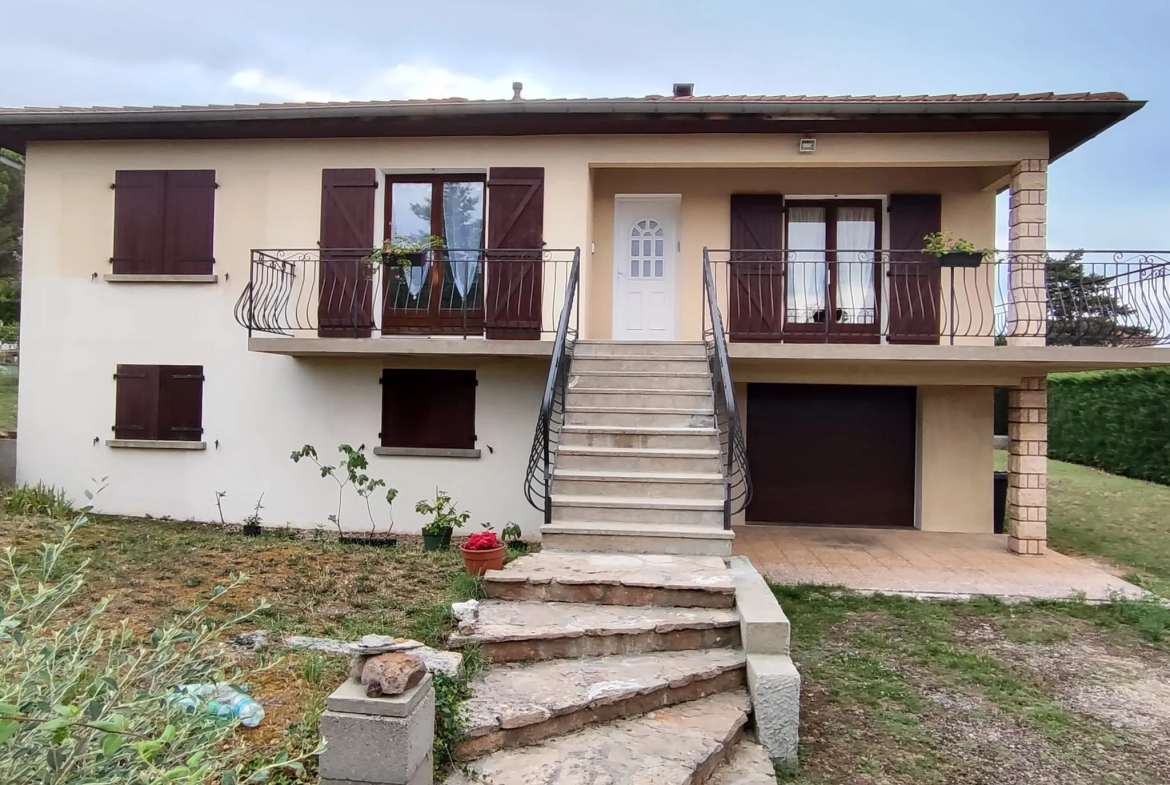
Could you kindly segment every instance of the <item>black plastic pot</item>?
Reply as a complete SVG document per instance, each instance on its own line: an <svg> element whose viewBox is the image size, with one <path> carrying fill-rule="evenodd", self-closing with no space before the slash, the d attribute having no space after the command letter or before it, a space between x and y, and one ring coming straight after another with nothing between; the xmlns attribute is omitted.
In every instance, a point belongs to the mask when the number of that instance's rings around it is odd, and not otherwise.
<svg viewBox="0 0 1170 785"><path fill-rule="evenodd" d="M527 553L528 549L528 543L522 540L515 540L506 542L507 550L516 553Z"/></svg>
<svg viewBox="0 0 1170 785"><path fill-rule="evenodd" d="M245 524L242 528L242 534L246 537L257 537L261 535L262 531L262 525L251 525Z"/></svg>
<svg viewBox="0 0 1170 785"><path fill-rule="evenodd" d="M994 493L993 497L994 533L999 534L1004 533L1006 513L1008 485L1008 472L994 471L993 489Z"/></svg>
<svg viewBox="0 0 1170 785"><path fill-rule="evenodd" d="M940 254L940 265L944 267L976 268L980 266L984 255L980 252L970 252L952 251Z"/></svg>
<svg viewBox="0 0 1170 785"><path fill-rule="evenodd" d="M439 533L423 533L423 551L430 551L449 550L453 531L450 527Z"/></svg>
<svg viewBox="0 0 1170 785"><path fill-rule="evenodd" d="M397 543L396 537L385 535L340 535L339 540L340 544L355 545L361 545L373 547L384 547L386 548L395 547Z"/></svg>

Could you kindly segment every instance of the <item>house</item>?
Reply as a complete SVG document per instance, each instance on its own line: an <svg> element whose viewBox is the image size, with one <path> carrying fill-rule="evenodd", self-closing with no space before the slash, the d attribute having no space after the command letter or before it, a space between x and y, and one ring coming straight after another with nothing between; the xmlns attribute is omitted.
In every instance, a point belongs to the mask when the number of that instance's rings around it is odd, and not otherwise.
<svg viewBox="0 0 1170 785"><path fill-rule="evenodd" d="M478 521L515 522L563 547L729 553L732 523L919 527L928 531L991 532L993 388L1011 387L1010 548L1039 554L1045 550L1046 373L1167 364L1165 313L1154 310L1164 265L1148 256L1106 252L1084 258L1123 308L1104 314L1047 284L1047 167L1142 107L1122 94L841 97L694 96L686 84L670 95L614 99L426 101L190 107L0 110L0 146L25 153L27 165L19 480L53 482L77 497L97 478L108 478L96 507L107 512L213 520L218 490L237 521L261 494L267 523L315 526L336 512L336 488L288 454L310 443L327 459L338 444L367 445L372 472L399 490L397 531L419 530L413 503L444 489ZM927 236L939 231L990 249L1004 220L1011 239L998 253L960 258L924 253ZM442 243L403 260L376 252L387 239L434 237ZM349 495L341 516L346 528L368 528L365 506ZM996 195L1010 191L1009 215L996 216Z"/></svg>

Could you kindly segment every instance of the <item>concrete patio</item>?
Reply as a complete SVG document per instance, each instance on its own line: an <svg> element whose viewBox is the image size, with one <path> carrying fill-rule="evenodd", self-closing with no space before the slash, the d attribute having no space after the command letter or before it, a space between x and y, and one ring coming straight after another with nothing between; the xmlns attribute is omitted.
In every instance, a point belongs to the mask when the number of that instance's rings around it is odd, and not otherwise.
<svg viewBox="0 0 1170 785"><path fill-rule="evenodd" d="M1091 602L1108 601L1113 595L1142 596L1142 589L1115 576L1090 560L1070 557L1050 550L1043 556L1019 556L1008 551L1006 535L935 533L904 529L750 525L735 527L734 553L748 556L760 572L774 583L837 585L860 591L895 593L930 598L964 598L974 595L991 595L1010 600L1063 599L1081 592Z"/></svg>

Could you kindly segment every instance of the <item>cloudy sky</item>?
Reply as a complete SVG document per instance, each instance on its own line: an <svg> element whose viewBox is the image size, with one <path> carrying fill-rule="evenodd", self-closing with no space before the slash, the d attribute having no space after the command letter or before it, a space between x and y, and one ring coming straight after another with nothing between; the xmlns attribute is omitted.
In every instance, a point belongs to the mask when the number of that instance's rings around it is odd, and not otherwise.
<svg viewBox="0 0 1170 785"><path fill-rule="evenodd" d="M0 105L123 105L445 97L507 98L513 81L524 81L526 97L642 95L667 92L675 81L694 81L697 93L818 94L1122 91L1151 103L1136 116L1056 164L1050 175L1050 247L1170 248L1170 46L1170 3L1165 0L635 0L68 0L35 0L8 14L0 59Z"/></svg>

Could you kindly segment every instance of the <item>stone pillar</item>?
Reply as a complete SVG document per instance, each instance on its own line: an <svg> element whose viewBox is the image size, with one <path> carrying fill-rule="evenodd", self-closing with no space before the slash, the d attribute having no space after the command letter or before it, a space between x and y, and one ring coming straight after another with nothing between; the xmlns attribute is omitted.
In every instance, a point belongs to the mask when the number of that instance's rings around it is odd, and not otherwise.
<svg viewBox="0 0 1170 785"><path fill-rule="evenodd" d="M1017 346L1044 345L1046 340L1047 294L1045 278L1046 250L1046 215L1047 159L1026 159L1018 163L1011 171L1009 217L1009 255L1008 344Z"/></svg>
<svg viewBox="0 0 1170 785"><path fill-rule="evenodd" d="M1023 378L1021 387L1009 389L1008 529L1009 533L1009 551L1023 555L1043 555L1046 549L1047 486L1047 408L1046 377Z"/></svg>

